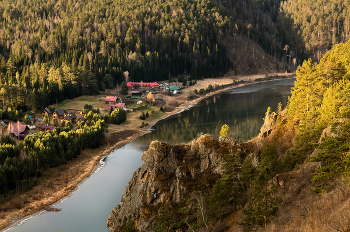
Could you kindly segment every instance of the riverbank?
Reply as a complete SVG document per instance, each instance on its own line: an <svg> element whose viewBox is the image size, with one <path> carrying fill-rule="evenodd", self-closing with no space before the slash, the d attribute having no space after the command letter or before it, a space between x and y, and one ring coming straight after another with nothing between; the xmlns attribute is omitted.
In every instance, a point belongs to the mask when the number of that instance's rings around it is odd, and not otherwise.
<svg viewBox="0 0 350 232"><path fill-rule="evenodd" d="M176 100L180 102L179 106L168 112L159 119L152 121L148 127L133 129L131 128L137 124L133 123L127 125L115 126L120 131L110 130L106 134L107 144L103 147L93 150L84 150L78 158L68 162L68 164L43 172L43 176L39 181L38 185L32 190L26 193L14 197L13 202L9 204L5 216L8 216L8 222L14 225L22 220L25 215L30 215L35 212L42 211L59 200L68 196L85 179L95 172L97 165L102 158L110 153L114 149L122 146L141 134L146 133L148 128L156 122L181 111L192 105L193 105L207 97L232 88L233 87L239 87L253 82L231 85L233 83L232 79L224 78L220 81L227 81L227 84L221 84L225 86L194 99L188 99L186 94L171 96L171 100ZM197 82L199 87L201 83L206 86L205 80ZM197 85L193 87L199 88ZM249 77L252 81L252 76Z"/></svg>

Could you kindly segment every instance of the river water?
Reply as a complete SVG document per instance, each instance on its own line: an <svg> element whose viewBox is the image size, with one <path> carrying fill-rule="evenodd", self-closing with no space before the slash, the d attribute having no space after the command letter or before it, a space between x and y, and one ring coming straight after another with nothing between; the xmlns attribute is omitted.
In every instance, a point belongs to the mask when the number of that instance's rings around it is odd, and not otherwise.
<svg viewBox="0 0 350 232"><path fill-rule="evenodd" d="M193 107L159 122L153 127L154 131L138 138L121 148L112 152L105 159L104 167L83 183L79 187L71 196L54 206L62 210L58 212L43 212L39 215L23 222L7 231L12 232L106 232L110 231L106 226L108 216L113 207L117 206L127 184L135 170L142 165L141 156L144 151L148 149L149 143L155 139L173 144L188 142L202 133L209 133L215 138L219 138L219 133L223 123L230 126L230 137L240 141L246 141L257 135L263 123L263 117L268 107L275 111L279 102L285 106L290 95L291 88L294 84L294 79L284 79L286 80L272 81L249 85L224 92L205 99Z"/></svg>

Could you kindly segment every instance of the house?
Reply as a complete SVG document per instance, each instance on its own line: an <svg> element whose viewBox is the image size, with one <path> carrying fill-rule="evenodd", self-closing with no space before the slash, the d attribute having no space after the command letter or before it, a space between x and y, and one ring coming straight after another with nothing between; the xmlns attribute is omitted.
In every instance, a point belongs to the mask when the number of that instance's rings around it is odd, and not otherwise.
<svg viewBox="0 0 350 232"><path fill-rule="evenodd" d="M79 117L78 121L83 122L84 120L84 116L80 118Z"/></svg>
<svg viewBox="0 0 350 232"><path fill-rule="evenodd" d="M55 126L50 126L47 124L44 125L39 128L40 131L46 131L55 129Z"/></svg>
<svg viewBox="0 0 350 232"><path fill-rule="evenodd" d="M75 113L69 113L65 115L64 119L68 121L72 121L70 122L75 123L77 122L77 117Z"/></svg>
<svg viewBox="0 0 350 232"><path fill-rule="evenodd" d="M178 86L169 86L170 91L176 91L180 89L180 87Z"/></svg>
<svg viewBox="0 0 350 232"><path fill-rule="evenodd" d="M156 82L150 82L152 83L144 82L128 82L127 85L129 88L130 86L132 90L133 89L137 87L153 87L151 88L159 87L159 84Z"/></svg>
<svg viewBox="0 0 350 232"><path fill-rule="evenodd" d="M50 116L51 112L47 107L41 112L42 117L46 116L46 115Z"/></svg>
<svg viewBox="0 0 350 232"><path fill-rule="evenodd" d="M121 108L124 109L125 107L125 103L118 103L114 105L116 106L115 107Z"/></svg>
<svg viewBox="0 0 350 232"><path fill-rule="evenodd" d="M113 96L107 96L105 99L105 104L112 104L112 105L116 104L116 102L118 98L119 97Z"/></svg>
<svg viewBox="0 0 350 232"><path fill-rule="evenodd" d="M111 109L112 107L114 111L115 107L116 106L106 106L105 109L106 111L110 111Z"/></svg>
<svg viewBox="0 0 350 232"><path fill-rule="evenodd" d="M65 115L65 113L63 109L56 109L54 113L53 114L53 118L62 119L64 119Z"/></svg>
<svg viewBox="0 0 350 232"><path fill-rule="evenodd" d="M15 137L23 139L27 136L28 132L29 129L27 125L19 123L9 123L8 128L9 134L12 136L17 136Z"/></svg>
<svg viewBox="0 0 350 232"><path fill-rule="evenodd" d="M131 91L131 96L133 97L137 97L142 96L142 92L140 91Z"/></svg>

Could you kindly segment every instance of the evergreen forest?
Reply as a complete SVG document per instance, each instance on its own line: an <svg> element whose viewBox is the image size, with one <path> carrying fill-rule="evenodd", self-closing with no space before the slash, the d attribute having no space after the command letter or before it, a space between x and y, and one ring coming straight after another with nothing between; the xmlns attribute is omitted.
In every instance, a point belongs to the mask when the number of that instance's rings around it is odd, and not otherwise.
<svg viewBox="0 0 350 232"><path fill-rule="evenodd" d="M222 167L222 173L210 190L203 190L203 186L192 192L187 201L180 207L172 203L164 203L158 211L157 225L154 231L173 231L191 229L195 231L231 231L240 227L243 231L307 231L309 225L307 221L317 222L316 218L325 215L336 214L333 218L322 224L314 226L315 231L329 231L329 222L340 231L346 231L349 227L349 222L347 218L342 218L336 212L348 205L349 194L341 201L333 195L328 202L333 208L328 212L320 202L338 191L348 191L349 187L350 167L350 124L349 120L350 110L350 41L333 46L322 58L316 67L310 59L303 62L296 72L297 77L282 120L281 103L277 108L275 134L268 139L258 152L258 166L254 153L244 156L240 155L241 151L225 155L225 162ZM281 214L285 216L287 210L294 211L294 215L301 214L300 220L289 219L288 223L281 221ZM298 174L302 177L302 184L286 187L278 182L280 176L285 185L291 184ZM297 198L307 189L311 189L306 201ZM284 187L297 195L286 199L283 195L293 194L281 191ZM291 133L291 142L284 151L285 143L290 143L285 135ZM224 131L228 129L225 124L220 133L225 138ZM285 207L293 205L290 209L280 208L283 203ZM265 116L272 115L269 108ZM319 211L313 209L314 205L320 207ZM123 231L128 228L127 222ZM311 170L308 175L306 170Z"/></svg>
<svg viewBox="0 0 350 232"><path fill-rule="evenodd" d="M3 101L0 107L6 110L34 110L67 99L82 95L97 94L106 88L112 88L126 79L136 81L159 81L185 74L191 79L196 79L221 76L230 69L234 69L221 40L230 36L244 36L260 45L267 53L289 65L294 62L294 67L304 59L315 54L319 56L333 45L348 39L349 33L347 6L345 1L325 3L297 1L261 0L236 1L218 0L214 1L202 0L198 1L184 0L157 1L143 0L136 1L122 0L117 1L105 0L80 1L76 0L43 1L37 0L5 0L0 2L0 91Z"/></svg>

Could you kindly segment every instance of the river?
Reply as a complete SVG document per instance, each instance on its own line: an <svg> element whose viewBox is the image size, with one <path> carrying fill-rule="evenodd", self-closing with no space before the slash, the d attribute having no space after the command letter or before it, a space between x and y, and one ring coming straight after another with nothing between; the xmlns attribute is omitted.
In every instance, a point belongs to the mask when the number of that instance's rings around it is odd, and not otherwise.
<svg viewBox="0 0 350 232"><path fill-rule="evenodd" d="M209 133L215 138L219 138L219 133L222 125L227 124L230 128L230 137L240 141L246 141L257 135L263 123L263 117L268 107L275 111L280 101L285 107L290 94L291 88L294 84L294 79L283 79L285 80L272 81L248 85L230 90L203 100L193 107L159 122L153 126L154 131L139 137L121 148L113 151L104 159L104 167L99 169L93 176L84 181L72 195L53 207L62 209L58 212L43 212L39 215L24 221L16 227L10 228L7 232L108 232L109 230L106 226L108 216L113 207L117 205L132 174L138 167L142 165L141 156L144 151L148 149L149 143L154 140L159 140L173 144L188 142L202 133Z"/></svg>

